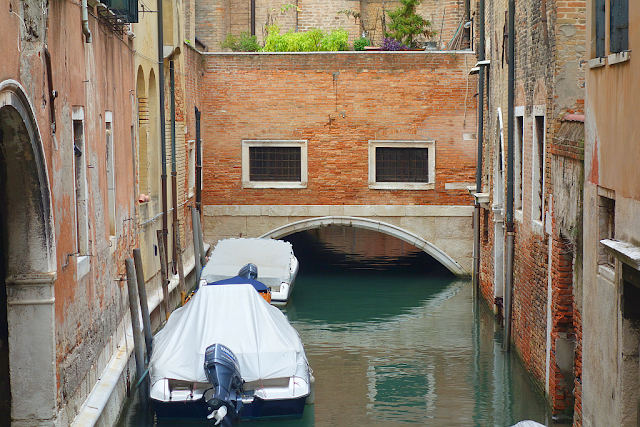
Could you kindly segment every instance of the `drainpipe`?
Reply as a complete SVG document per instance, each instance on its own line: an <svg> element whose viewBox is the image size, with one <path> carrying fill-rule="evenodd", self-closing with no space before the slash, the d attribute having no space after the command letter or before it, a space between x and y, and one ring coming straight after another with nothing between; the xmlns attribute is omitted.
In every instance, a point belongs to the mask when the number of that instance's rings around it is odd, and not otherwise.
<svg viewBox="0 0 640 427"><path fill-rule="evenodd" d="M199 109L195 106L196 128L196 164L195 168L196 174L196 209L201 212L201 203L202 172L201 149L201 135L200 131L201 119L201 113Z"/></svg>
<svg viewBox="0 0 640 427"><path fill-rule="evenodd" d="M251 0L250 11L250 17L251 23L250 21L251 31L251 36L255 36L256 34L256 19L255 21L256 15L256 0Z"/></svg>
<svg viewBox="0 0 640 427"><path fill-rule="evenodd" d="M178 198L177 191L177 179L176 156L176 127L175 104L175 76L174 61L170 60L170 103L171 125L171 152L172 170L171 174L172 178L172 198L173 220L172 224L176 224L178 219L177 198ZM176 272L177 254L177 249L176 242L173 240L173 271Z"/></svg>
<svg viewBox="0 0 640 427"><path fill-rule="evenodd" d="M509 30L508 53L509 57L508 68L508 115L507 124L508 140L507 163L507 184L506 207L506 240L505 297L505 324L503 346L503 351L509 351L510 347L512 316L513 262L514 264L514 244L515 236L513 215L514 195L513 187L514 179L514 170L513 166L514 156L514 103L515 81L515 29L514 25L515 15L515 0L509 0L509 9L508 13L509 25Z"/></svg>
<svg viewBox="0 0 640 427"><path fill-rule="evenodd" d="M162 217L162 232L165 251L165 260L166 254L168 230L167 188L166 155L165 115L164 69L164 55L163 26L163 15L162 0L157 0L158 52L158 63L159 67L158 78L159 83L160 127L160 140L162 164L161 179L162 205L163 214Z"/></svg>
<svg viewBox="0 0 640 427"><path fill-rule="evenodd" d="M480 70L478 76L478 104L477 159L476 182L476 193L482 192L482 177L483 161L482 157L483 145L484 100L484 88L485 66L480 64ZM480 204L477 197L474 208L474 261L473 282L474 295L477 299L479 295L480 259ZM478 62L485 61L485 0L479 0L479 17L478 28L479 34L478 57Z"/></svg>
<svg viewBox="0 0 640 427"><path fill-rule="evenodd" d="M86 43L90 43L92 42L92 38L91 33L88 26L88 7L87 0L82 0L82 31L86 38Z"/></svg>

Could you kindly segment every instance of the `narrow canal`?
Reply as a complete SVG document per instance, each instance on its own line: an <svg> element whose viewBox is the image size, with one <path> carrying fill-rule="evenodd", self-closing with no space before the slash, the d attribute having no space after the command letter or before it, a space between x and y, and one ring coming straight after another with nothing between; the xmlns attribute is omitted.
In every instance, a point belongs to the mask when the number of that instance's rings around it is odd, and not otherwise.
<svg viewBox="0 0 640 427"><path fill-rule="evenodd" d="M531 419L547 425L554 425L543 400L535 390L519 361L501 350L501 331L496 327L491 311L483 305L474 306L470 282L457 280L426 254L399 240L376 232L339 227L330 227L296 234L285 238L292 243L301 265L291 301L283 310L300 335L316 380L315 405L307 406L302 420L243 422L243 427L362 426L382 425L389 427L410 424L429 426L510 426L521 420ZM121 425L130 427L154 423L141 421L134 402ZM185 423L162 424L164 426L185 426Z"/></svg>

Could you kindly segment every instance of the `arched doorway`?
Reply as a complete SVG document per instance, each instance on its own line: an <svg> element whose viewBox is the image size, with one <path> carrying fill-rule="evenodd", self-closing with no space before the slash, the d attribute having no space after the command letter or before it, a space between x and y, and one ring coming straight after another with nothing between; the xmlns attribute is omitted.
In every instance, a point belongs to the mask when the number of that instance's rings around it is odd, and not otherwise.
<svg viewBox="0 0 640 427"><path fill-rule="evenodd" d="M330 216L303 220L288 224L273 230L259 237L277 239L297 232L330 225L351 226L372 230L391 235L397 238L413 245L427 253L439 262L455 275L459 277L467 277L469 274L462 266L446 253L431 243L413 233L396 226L383 222L360 217Z"/></svg>
<svg viewBox="0 0 640 427"><path fill-rule="evenodd" d="M0 290L4 296L0 301L0 342L9 349L0 356L0 383L9 383L0 396L0 405L10 406L10 419L4 420L4 408L0 408L3 425L9 425L11 419L22 426L52 424L56 416L55 326L54 310L55 250L49 184L43 148L32 106L19 82L11 80L0 83L0 201L0 235L2 239L0 246ZM3 339L5 333L1 331L3 321L6 326L6 343Z"/></svg>

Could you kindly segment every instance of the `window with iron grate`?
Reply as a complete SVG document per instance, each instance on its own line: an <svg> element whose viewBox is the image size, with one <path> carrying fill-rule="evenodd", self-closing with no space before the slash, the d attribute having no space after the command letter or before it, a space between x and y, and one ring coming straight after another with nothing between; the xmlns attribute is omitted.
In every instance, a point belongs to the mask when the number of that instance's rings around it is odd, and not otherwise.
<svg viewBox="0 0 640 427"><path fill-rule="evenodd" d="M301 147L249 147L250 167L249 173L251 181L284 181L288 182L293 181L298 183L301 179Z"/></svg>
<svg viewBox="0 0 640 427"><path fill-rule="evenodd" d="M307 140L242 140L242 178L243 188L307 188Z"/></svg>
<svg viewBox="0 0 640 427"><path fill-rule="evenodd" d="M435 181L435 143L431 141L369 141L369 187L373 189L387 189L418 190L433 189Z"/></svg>

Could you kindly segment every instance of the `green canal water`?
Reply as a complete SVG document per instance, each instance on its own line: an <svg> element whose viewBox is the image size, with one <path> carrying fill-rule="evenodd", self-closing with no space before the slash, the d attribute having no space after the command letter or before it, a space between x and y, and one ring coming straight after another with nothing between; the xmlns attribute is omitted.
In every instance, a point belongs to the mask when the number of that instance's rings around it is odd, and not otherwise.
<svg viewBox="0 0 640 427"><path fill-rule="evenodd" d="M290 303L283 310L300 335L316 380L315 404L307 406L302 420L242 422L241 427L405 426L510 426L521 420L531 419L547 425L554 425L543 400L532 384L517 358L501 351L501 331L496 325L491 311L483 305L474 304L470 282L457 280L433 264L433 260L408 245L357 232L352 239L349 230L332 230L288 237L301 261L301 268ZM155 425L153 421L142 421L134 401L125 414L122 426ZM188 426L184 423L158 424L165 426Z"/></svg>

